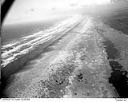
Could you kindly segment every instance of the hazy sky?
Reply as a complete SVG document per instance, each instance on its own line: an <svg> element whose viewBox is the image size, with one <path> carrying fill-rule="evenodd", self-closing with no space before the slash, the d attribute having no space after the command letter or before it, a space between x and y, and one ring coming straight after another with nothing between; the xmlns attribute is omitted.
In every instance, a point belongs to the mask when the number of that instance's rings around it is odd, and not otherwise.
<svg viewBox="0 0 128 102"><path fill-rule="evenodd" d="M54 18L59 15L62 15L61 11L62 12L67 10L68 11L74 8L70 5L75 4L77 6L83 5L98 4L106 3L107 2L111 0L15 0L15 1L6 18L4 23L7 24L11 24L27 22L32 21L43 20L47 19Z"/></svg>

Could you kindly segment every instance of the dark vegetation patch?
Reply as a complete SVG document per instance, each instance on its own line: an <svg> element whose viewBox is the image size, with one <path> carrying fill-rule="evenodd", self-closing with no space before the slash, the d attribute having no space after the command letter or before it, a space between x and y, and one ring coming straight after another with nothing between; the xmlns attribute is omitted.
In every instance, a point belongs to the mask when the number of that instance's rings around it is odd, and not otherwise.
<svg viewBox="0 0 128 102"><path fill-rule="evenodd" d="M107 41L107 40L103 43L105 46L105 47L108 57L109 63L111 67L112 71L111 75L109 79L109 81L115 88L119 95L119 97L123 98L127 98L128 97L128 93L127 95L126 90L128 90L128 77L127 79L128 72L125 70L124 70L122 65L117 61L115 60L120 57L120 52L115 48L113 43L111 41Z"/></svg>
<svg viewBox="0 0 128 102"><path fill-rule="evenodd" d="M122 69L122 66L116 61L110 61L110 65L112 69L113 73L112 71L111 76L109 79L109 82L113 84L113 85L116 89L118 93L121 98L128 98L127 89L128 91L128 77L127 79L128 72Z"/></svg>
<svg viewBox="0 0 128 102"><path fill-rule="evenodd" d="M119 50L117 50L114 46L114 45L111 41L107 40L102 43L106 46L105 47L108 57L108 59L116 59L120 57L120 53Z"/></svg>
<svg viewBox="0 0 128 102"><path fill-rule="evenodd" d="M118 60L117 62L116 59L120 59L121 58L120 51L117 49L116 48L112 42L108 40L107 40L103 43L105 46L105 47L108 57L109 62L112 69L111 77L109 78L109 82L112 83L112 84L115 88L119 95L119 97L124 98L128 98L128 94L127 94L126 90L128 90L128 73L125 69L124 67L126 66L120 64ZM102 9L100 14L100 18L102 19L104 23L117 30L122 32L127 35L128 35L128 3L124 4L114 4ZM125 57L127 56L123 56ZM126 58L122 58L124 59Z"/></svg>

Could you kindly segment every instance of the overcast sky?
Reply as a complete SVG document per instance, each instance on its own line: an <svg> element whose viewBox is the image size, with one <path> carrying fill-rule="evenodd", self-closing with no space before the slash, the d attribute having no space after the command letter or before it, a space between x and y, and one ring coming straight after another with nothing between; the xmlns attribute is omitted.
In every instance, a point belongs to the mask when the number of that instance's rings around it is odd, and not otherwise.
<svg viewBox="0 0 128 102"><path fill-rule="evenodd" d="M61 12L65 11L69 11L69 10L73 9L72 4L75 4L76 7L82 5L99 4L106 3L111 0L15 0L15 1L6 18L4 23L7 24L24 23L22 22L36 21L48 19L55 18L55 17L60 15L63 16Z"/></svg>

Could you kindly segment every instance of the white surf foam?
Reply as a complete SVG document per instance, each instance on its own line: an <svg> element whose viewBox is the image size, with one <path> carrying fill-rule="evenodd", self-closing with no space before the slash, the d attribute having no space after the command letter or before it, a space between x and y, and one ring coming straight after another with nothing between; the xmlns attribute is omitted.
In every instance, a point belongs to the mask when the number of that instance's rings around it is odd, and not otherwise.
<svg viewBox="0 0 128 102"><path fill-rule="evenodd" d="M26 54L32 50L37 46L40 44L41 44L49 40L50 40L58 34L60 33L61 34L68 31L69 30L77 24L82 18L82 16L78 15L76 15L72 17L59 23L60 24L56 24L48 29L44 31L40 31L31 35L23 37L18 41L5 45L2 46L2 50L3 50L1 55L2 59L2 64L0 64L4 67L16 59L17 56Z"/></svg>

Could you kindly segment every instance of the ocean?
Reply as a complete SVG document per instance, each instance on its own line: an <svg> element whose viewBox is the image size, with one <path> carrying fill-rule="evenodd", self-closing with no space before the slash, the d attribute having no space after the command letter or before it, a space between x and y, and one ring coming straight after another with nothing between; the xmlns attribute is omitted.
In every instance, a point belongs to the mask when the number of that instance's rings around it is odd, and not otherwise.
<svg viewBox="0 0 128 102"><path fill-rule="evenodd" d="M4 45L17 40L21 38L22 37L30 35L35 33L41 31L48 29L50 26L54 25L55 22L32 22L34 23L29 23L19 24L4 26L2 28L2 45Z"/></svg>

